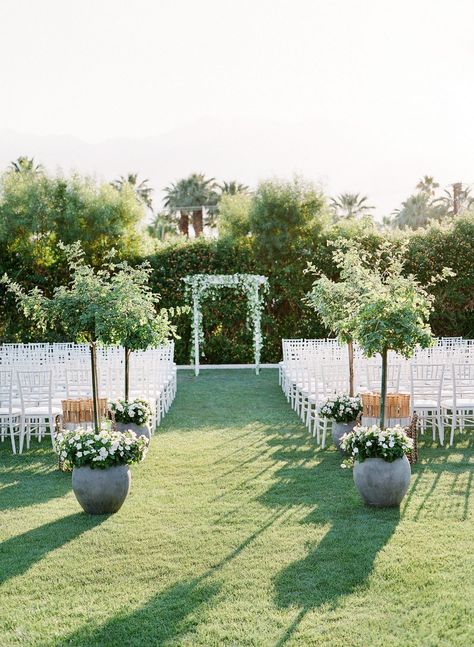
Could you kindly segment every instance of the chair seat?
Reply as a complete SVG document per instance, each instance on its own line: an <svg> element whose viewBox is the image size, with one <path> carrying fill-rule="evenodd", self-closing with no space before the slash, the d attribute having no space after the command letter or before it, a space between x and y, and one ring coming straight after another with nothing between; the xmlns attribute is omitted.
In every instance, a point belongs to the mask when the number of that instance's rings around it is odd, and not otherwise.
<svg viewBox="0 0 474 647"><path fill-rule="evenodd" d="M430 409L428 410L438 409L439 403L435 400L420 400L415 402L413 407L415 410L418 409Z"/></svg>
<svg viewBox="0 0 474 647"><path fill-rule="evenodd" d="M0 416L9 416L10 412L8 407L0 407ZM17 416L21 415L21 410L16 408L13 408L11 412L12 417L13 416Z"/></svg>
<svg viewBox="0 0 474 647"><path fill-rule="evenodd" d="M37 406L39 407L25 407L25 415L29 417L42 417L50 415L50 409L47 407ZM62 413L62 408L57 406L51 406L51 414L54 416Z"/></svg>
<svg viewBox="0 0 474 647"><path fill-rule="evenodd" d="M458 398L456 401L456 408L469 409L474 409L474 398ZM454 400L450 399L451 400L444 400L441 404L443 408L448 409L454 409Z"/></svg>

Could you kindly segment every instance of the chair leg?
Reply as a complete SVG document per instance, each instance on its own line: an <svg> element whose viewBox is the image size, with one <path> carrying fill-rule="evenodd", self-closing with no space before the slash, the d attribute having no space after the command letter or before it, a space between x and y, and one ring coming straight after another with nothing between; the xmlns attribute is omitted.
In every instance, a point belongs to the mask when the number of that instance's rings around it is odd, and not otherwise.
<svg viewBox="0 0 474 647"><path fill-rule="evenodd" d="M454 435L456 427L457 419L457 412L454 408L452 414L452 421L451 428L450 441L449 446L452 446L454 439Z"/></svg>
<svg viewBox="0 0 474 647"><path fill-rule="evenodd" d="M444 447L444 426L442 417L441 413L438 413L437 418L438 433L439 437L440 445Z"/></svg>
<svg viewBox="0 0 474 647"><path fill-rule="evenodd" d="M10 417L9 422L9 427L10 435L11 439L12 449L13 454L16 454L16 445L14 437L14 428L13 421Z"/></svg>

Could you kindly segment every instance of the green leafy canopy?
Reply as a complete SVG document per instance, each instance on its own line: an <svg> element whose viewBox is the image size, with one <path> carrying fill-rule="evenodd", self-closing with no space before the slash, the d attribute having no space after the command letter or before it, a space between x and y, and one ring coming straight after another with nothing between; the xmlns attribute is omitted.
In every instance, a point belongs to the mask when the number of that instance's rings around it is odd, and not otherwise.
<svg viewBox="0 0 474 647"><path fill-rule="evenodd" d="M122 344L133 350L159 345L172 336L176 336L176 327L170 322L175 310L158 309L159 295L153 292L149 286L151 268L146 262L134 268L126 262L114 263L115 250L110 250L101 269L95 270L84 261L84 253L79 242L68 246L59 244L67 254L71 280L69 284L56 288L51 298L46 297L37 287L25 293L18 283L13 282L5 275L1 280L14 295L23 314L42 330L56 326L63 330L67 338L82 343Z"/></svg>

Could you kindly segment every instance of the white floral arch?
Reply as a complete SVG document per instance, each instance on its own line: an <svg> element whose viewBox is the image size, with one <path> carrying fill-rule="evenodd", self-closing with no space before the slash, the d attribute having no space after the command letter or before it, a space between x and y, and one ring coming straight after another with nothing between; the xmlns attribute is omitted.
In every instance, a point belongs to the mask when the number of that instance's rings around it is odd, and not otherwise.
<svg viewBox="0 0 474 647"><path fill-rule="evenodd" d="M254 363L257 376L259 373L260 357L262 345L261 320L261 315L263 307L263 293L268 291L268 280L266 276L248 274L215 275L209 274L196 274L187 276L182 279L186 285L186 296L192 300L193 309L192 330L192 342L191 359L194 360L195 375L199 375L199 349L204 340L201 305L203 297L215 295L218 289L222 287L229 287L239 289L246 294L248 303L247 307L248 325L252 327L253 331Z"/></svg>

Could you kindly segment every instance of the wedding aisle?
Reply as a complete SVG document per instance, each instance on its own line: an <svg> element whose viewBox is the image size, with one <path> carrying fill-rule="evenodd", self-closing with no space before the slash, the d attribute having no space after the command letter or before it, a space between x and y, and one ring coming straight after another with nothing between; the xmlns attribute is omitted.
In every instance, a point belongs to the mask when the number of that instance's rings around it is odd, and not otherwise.
<svg viewBox="0 0 474 647"><path fill-rule="evenodd" d="M252 370L206 370L197 379L191 371L178 371L178 395L154 437L146 461L133 468L132 490L121 510L108 518L83 515L70 488L70 475L58 472L54 455L46 441L20 456L13 456L8 443L0 443L0 631L2 647L16 645L67 646L268 646L285 645L418 646L443 643L455 647L474 643L469 631L470 597L457 595L473 554L472 507L469 492L473 450L463 443L448 450L422 445L420 462L414 469L411 488L400 510L365 509L355 492L350 471L339 469L340 458L333 448L319 449L279 389L277 369L263 369L258 377Z"/></svg>

